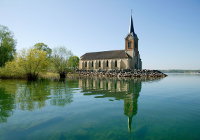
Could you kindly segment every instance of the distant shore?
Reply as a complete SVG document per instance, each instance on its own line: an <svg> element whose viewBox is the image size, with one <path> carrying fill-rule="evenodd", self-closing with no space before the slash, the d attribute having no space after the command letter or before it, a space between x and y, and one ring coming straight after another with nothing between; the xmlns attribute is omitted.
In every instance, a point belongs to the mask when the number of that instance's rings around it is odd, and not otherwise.
<svg viewBox="0 0 200 140"><path fill-rule="evenodd" d="M182 70L176 69L173 69L169 70L158 70L164 73L187 73L198 74L199 73L200 75L200 70Z"/></svg>

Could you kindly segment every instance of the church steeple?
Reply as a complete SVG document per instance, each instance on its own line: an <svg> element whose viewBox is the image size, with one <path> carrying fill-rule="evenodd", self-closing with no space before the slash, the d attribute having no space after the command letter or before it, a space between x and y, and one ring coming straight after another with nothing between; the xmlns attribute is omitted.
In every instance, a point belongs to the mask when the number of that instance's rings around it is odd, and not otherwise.
<svg viewBox="0 0 200 140"><path fill-rule="evenodd" d="M134 35L135 34L134 29L133 22L132 15L131 13L130 23L129 30L129 34L133 34Z"/></svg>
<svg viewBox="0 0 200 140"><path fill-rule="evenodd" d="M130 21L129 30L128 34L125 39L125 50L127 51L133 51L134 50L136 52L138 52L138 38L134 30L133 21L132 16L132 12L131 10L131 14ZM130 53L132 54L128 54L131 56L133 56L132 52Z"/></svg>

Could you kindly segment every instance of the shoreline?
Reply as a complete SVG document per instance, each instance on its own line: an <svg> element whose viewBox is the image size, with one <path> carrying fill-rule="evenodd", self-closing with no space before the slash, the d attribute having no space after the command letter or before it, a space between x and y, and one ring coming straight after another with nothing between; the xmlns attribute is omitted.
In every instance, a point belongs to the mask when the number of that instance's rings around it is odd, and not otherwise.
<svg viewBox="0 0 200 140"><path fill-rule="evenodd" d="M74 73L70 73L66 74L66 78L73 78L90 77L107 78L162 78L167 76L168 75L161 72L162 71L154 70L145 70L147 69L141 70L137 70L126 69L122 70L96 70L98 71L90 70L78 70ZM48 72L46 73L41 73L38 80L46 79L53 80L59 80L60 78L58 73ZM12 80L10 79L21 80L27 80L26 76L24 75L22 76L0 76L1 81L2 80L7 80L5 79Z"/></svg>
<svg viewBox="0 0 200 140"><path fill-rule="evenodd" d="M96 70L98 71L90 70L77 70L77 72L79 75L80 76L87 77L85 76L94 77L127 77L131 78L140 77L165 77L168 75L158 70L149 70L145 69L141 70L133 69L124 69L122 70Z"/></svg>

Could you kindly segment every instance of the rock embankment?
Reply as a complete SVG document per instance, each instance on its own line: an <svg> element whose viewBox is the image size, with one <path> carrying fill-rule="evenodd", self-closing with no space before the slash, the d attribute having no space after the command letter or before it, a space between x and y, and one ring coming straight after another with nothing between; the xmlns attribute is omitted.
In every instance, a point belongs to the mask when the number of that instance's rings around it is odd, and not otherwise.
<svg viewBox="0 0 200 140"><path fill-rule="evenodd" d="M129 78L134 77L166 77L167 75L157 70L148 70L144 69L142 70L132 69L134 70L130 69L126 69L122 70L96 70L98 71L90 70L77 70L77 72L79 75L80 76L87 76L94 77L92 76L103 77L131 77Z"/></svg>

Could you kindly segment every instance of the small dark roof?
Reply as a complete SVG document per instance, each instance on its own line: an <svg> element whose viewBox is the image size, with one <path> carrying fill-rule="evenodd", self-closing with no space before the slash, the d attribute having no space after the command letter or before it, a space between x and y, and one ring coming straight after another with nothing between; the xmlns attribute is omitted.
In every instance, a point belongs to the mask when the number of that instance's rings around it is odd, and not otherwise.
<svg viewBox="0 0 200 140"><path fill-rule="evenodd" d="M133 21L132 16L131 14L130 22L129 31L129 35L133 35L132 36L137 38L137 36L134 30Z"/></svg>
<svg viewBox="0 0 200 140"><path fill-rule="evenodd" d="M130 24L129 29L129 34L133 33L134 34L135 34L134 29L132 16L131 14Z"/></svg>
<svg viewBox="0 0 200 140"><path fill-rule="evenodd" d="M81 55L81 60L91 60L106 59L113 59L128 58L132 58L124 51L126 50L116 50L112 51L108 51L96 52L87 53L82 56Z"/></svg>

